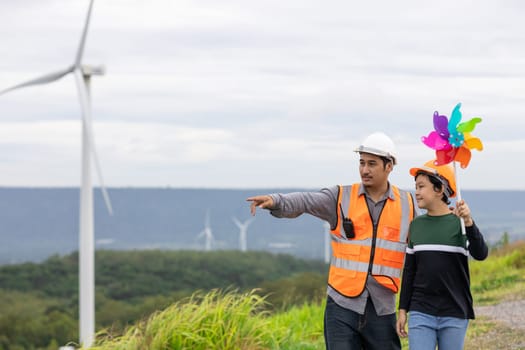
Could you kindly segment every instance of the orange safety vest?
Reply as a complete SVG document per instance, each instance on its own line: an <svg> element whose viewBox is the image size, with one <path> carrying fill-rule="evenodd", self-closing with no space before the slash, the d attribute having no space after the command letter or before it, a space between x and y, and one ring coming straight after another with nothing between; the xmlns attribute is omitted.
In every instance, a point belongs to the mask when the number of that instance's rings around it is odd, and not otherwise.
<svg viewBox="0 0 525 350"><path fill-rule="evenodd" d="M332 246L332 259L329 273L328 284L340 294L349 297L358 297L364 290L369 273L383 286L395 293L399 290L401 274L403 267L409 224L414 216L414 204L411 194L391 185L395 200L387 199L375 229L364 195L358 196L360 183L349 186L339 186L339 192L337 208L338 220L335 229L331 230ZM353 221L355 235L354 238L346 238L342 223L343 219L341 209L345 216Z"/></svg>

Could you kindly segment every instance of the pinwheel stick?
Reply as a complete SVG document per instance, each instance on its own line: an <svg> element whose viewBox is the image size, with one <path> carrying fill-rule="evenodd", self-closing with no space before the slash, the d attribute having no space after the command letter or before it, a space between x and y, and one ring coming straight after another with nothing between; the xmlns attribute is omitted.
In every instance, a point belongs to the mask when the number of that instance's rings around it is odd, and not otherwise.
<svg viewBox="0 0 525 350"><path fill-rule="evenodd" d="M459 178L456 166L456 161L453 162L454 166L454 171L456 184L457 198L458 201L461 201L462 199L459 181ZM464 235L466 235L466 231L464 219L461 216L460 218L461 228L463 236Z"/></svg>

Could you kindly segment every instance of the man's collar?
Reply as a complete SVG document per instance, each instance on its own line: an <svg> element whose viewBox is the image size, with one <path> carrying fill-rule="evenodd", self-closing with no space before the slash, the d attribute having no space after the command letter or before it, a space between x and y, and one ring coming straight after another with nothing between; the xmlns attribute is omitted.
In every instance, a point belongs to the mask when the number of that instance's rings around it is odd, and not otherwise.
<svg viewBox="0 0 525 350"><path fill-rule="evenodd" d="M392 190L392 187L388 181L388 189L385 196L392 200L395 200L395 198L394 194ZM366 195L366 193L364 185L361 182L360 184L358 194L360 196L362 195Z"/></svg>

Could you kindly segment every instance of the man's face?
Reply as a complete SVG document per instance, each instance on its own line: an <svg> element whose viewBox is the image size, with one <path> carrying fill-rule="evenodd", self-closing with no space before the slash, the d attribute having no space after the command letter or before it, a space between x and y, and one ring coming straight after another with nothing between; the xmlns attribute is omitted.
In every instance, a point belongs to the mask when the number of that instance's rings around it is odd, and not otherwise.
<svg viewBox="0 0 525 350"><path fill-rule="evenodd" d="M392 169L392 164L390 161L385 167L381 157L372 154L366 153L360 153L360 163L359 168L362 184L366 187L380 187L387 183L389 174Z"/></svg>

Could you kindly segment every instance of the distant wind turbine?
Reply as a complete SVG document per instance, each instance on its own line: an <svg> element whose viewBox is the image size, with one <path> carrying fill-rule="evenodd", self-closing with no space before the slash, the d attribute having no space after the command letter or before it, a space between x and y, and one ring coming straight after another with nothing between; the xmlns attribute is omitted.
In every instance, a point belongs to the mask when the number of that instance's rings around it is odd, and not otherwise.
<svg viewBox="0 0 525 350"><path fill-rule="evenodd" d="M212 245L214 241L214 239L210 225L209 209L206 213L205 222L205 226L203 230L204 231L201 231L197 237L198 238L205 237L205 250L207 251L211 251L212 249Z"/></svg>
<svg viewBox="0 0 525 350"><path fill-rule="evenodd" d="M94 338L95 319L94 288L94 226L93 203L93 193L91 177L91 157L93 157L105 203L111 216L112 214L112 207L103 181L102 174L95 148L91 117L90 85L91 75L102 75L106 72L103 66L89 66L81 64L93 5L93 0L89 4L88 10L80 42L73 64L65 69L51 73L42 76L11 87L0 92L0 96L13 90L34 85L47 84L56 81L69 74L74 75L78 92L82 114L82 167L81 176L79 232L79 320L80 343L85 347L90 347Z"/></svg>
<svg viewBox="0 0 525 350"><path fill-rule="evenodd" d="M231 217L234 222L238 227L240 231L239 240L239 245L240 249L243 253L247 251L247 230L249 225L253 222L254 218L251 218L242 223L235 217Z"/></svg>

